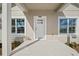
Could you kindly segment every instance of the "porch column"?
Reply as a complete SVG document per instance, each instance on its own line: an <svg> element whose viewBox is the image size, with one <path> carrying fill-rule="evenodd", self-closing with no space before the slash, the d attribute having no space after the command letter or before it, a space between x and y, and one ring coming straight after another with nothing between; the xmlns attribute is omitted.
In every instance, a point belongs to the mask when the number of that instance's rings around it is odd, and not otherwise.
<svg viewBox="0 0 79 59"><path fill-rule="evenodd" d="M7 56L11 54L11 40L9 38L10 33L11 29L10 31L11 19L11 4L9 3L2 3L2 54L3 56Z"/></svg>

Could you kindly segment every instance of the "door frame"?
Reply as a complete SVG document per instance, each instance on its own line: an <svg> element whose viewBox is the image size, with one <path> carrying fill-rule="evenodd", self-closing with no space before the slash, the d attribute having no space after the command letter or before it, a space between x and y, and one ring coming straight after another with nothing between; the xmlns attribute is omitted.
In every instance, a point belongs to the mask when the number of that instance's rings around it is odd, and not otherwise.
<svg viewBox="0 0 79 59"><path fill-rule="evenodd" d="M47 16L41 16L42 17L46 18L44 19L45 21L45 35L44 39L41 40L46 40L46 36L47 30ZM41 17L39 16L33 16L33 19L34 23L33 21L34 25L34 39L37 40L39 40L35 38L36 34L35 36L35 22L38 20L35 18Z"/></svg>

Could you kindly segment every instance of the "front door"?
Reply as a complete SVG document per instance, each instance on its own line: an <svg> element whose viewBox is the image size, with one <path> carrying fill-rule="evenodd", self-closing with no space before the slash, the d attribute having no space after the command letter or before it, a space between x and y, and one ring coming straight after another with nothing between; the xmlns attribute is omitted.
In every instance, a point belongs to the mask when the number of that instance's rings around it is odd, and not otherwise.
<svg viewBox="0 0 79 59"><path fill-rule="evenodd" d="M46 33L46 16L34 16L34 27L35 35L35 39L45 39L46 35L45 37Z"/></svg>

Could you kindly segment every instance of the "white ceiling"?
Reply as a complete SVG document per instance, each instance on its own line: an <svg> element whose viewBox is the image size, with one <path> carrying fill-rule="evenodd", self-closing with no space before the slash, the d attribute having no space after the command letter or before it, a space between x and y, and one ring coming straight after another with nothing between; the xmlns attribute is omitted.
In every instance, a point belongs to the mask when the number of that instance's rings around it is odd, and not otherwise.
<svg viewBox="0 0 79 59"><path fill-rule="evenodd" d="M54 10L58 8L60 8L58 7L62 4L60 3L27 3L23 5L25 5L25 7L26 7L30 10Z"/></svg>

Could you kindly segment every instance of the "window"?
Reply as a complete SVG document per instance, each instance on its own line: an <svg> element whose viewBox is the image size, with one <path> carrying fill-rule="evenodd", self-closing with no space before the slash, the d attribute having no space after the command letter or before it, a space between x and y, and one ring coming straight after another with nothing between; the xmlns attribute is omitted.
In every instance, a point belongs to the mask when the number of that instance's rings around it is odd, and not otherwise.
<svg viewBox="0 0 79 59"><path fill-rule="evenodd" d="M15 33L16 31L15 20L16 19L12 19L12 33Z"/></svg>
<svg viewBox="0 0 79 59"><path fill-rule="evenodd" d="M17 33L24 33L24 19L17 19Z"/></svg>
<svg viewBox="0 0 79 59"><path fill-rule="evenodd" d="M60 33L67 33L67 19L60 19Z"/></svg>
<svg viewBox="0 0 79 59"><path fill-rule="evenodd" d="M75 33L76 23L76 18L61 18L60 21L60 25L59 23L60 27L60 33Z"/></svg>
<svg viewBox="0 0 79 59"><path fill-rule="evenodd" d="M43 24L43 20L41 19L36 20L39 22L36 23L40 24Z"/></svg>
<svg viewBox="0 0 79 59"><path fill-rule="evenodd" d="M10 32L15 33L24 33L24 19L15 18L13 19L12 20L12 31Z"/></svg>
<svg viewBox="0 0 79 59"><path fill-rule="evenodd" d="M69 21L69 33L75 33L75 29L76 23L76 19L70 18Z"/></svg>
<svg viewBox="0 0 79 59"><path fill-rule="evenodd" d="M12 26L15 26L15 19L12 19Z"/></svg>
<svg viewBox="0 0 79 59"><path fill-rule="evenodd" d="M13 27L12 28L12 33L15 33L16 30L15 29L17 28Z"/></svg>

